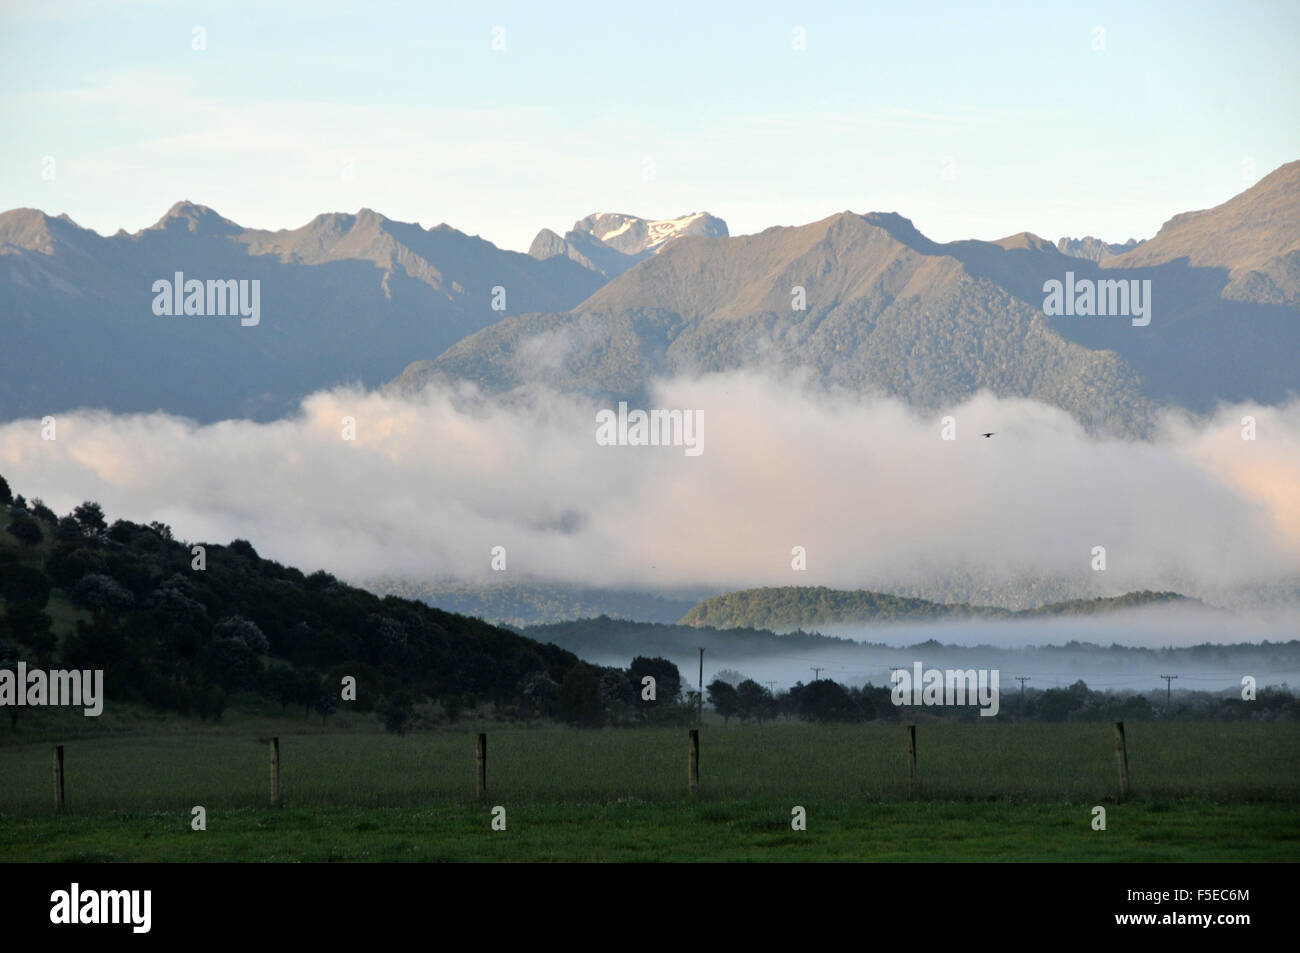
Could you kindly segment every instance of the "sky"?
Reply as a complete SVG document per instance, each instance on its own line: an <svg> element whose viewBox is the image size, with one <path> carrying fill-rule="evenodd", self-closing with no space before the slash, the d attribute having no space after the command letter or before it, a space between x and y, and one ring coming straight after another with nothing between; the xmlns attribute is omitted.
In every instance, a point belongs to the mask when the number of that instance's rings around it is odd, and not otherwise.
<svg viewBox="0 0 1300 953"><path fill-rule="evenodd" d="M182 198L204 204L247 227L293 228L324 212L369 209L429 227L443 223L520 251L543 226L562 232L591 212L622 212L663 219L705 209L727 220L733 235L813 221L841 211L897 211L933 239L996 238L1027 230L1051 239L1089 234L1111 241L1150 237L1171 215L1224 202L1282 163L1300 158L1300 3L923 3L383 3L171 3L142 0L3 0L0 22L0 208L35 207L105 233L147 227Z"/></svg>

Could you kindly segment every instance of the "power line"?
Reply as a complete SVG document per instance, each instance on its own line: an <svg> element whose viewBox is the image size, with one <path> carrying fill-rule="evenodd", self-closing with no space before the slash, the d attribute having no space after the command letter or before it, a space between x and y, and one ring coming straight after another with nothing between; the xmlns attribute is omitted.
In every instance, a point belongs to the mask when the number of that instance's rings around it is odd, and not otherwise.
<svg viewBox="0 0 1300 953"><path fill-rule="evenodd" d="M1167 707L1170 707L1171 701L1171 681L1178 678L1178 675L1172 675L1162 674L1158 676L1166 681L1167 689Z"/></svg>
<svg viewBox="0 0 1300 953"><path fill-rule="evenodd" d="M1020 682L1020 697L1019 710L1023 715L1024 707L1024 683L1032 678L1028 676L1014 676L1014 679Z"/></svg>

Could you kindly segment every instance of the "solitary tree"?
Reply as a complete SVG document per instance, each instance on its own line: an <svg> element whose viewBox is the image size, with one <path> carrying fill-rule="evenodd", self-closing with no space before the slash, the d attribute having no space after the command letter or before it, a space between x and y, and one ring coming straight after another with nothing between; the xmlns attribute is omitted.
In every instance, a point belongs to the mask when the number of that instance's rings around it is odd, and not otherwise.
<svg viewBox="0 0 1300 953"><path fill-rule="evenodd" d="M93 537L103 535L107 527L102 507L95 501L86 501L74 509L73 514L85 535Z"/></svg>
<svg viewBox="0 0 1300 953"><path fill-rule="evenodd" d="M680 671L674 663L667 659L658 657L652 658L638 656L632 660L629 670L630 679L639 700L642 689L643 677L648 676L655 678L655 702L672 703L677 700L682 688Z"/></svg>
<svg viewBox="0 0 1300 953"><path fill-rule="evenodd" d="M746 679L737 686L737 692L740 716L744 721L754 717L761 724L771 713L772 705L771 693L752 679Z"/></svg>
<svg viewBox="0 0 1300 953"><path fill-rule="evenodd" d="M715 678L707 687L707 699L717 712L724 717L724 728L731 717L740 711L740 701L737 689L727 682Z"/></svg>

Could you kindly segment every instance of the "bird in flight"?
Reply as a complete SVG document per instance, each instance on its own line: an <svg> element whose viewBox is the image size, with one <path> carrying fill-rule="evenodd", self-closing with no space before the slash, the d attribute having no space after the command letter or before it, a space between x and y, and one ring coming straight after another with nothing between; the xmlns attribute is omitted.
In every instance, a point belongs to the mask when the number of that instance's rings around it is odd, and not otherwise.
<svg viewBox="0 0 1300 953"><path fill-rule="evenodd" d="M987 432L982 434L983 437L987 438L991 438L991 436L995 435L996 432Z"/></svg>

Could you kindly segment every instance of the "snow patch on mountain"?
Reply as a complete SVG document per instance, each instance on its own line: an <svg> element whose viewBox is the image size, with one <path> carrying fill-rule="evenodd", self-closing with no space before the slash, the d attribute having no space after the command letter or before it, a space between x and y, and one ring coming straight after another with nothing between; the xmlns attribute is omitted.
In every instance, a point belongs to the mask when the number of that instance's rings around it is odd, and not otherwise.
<svg viewBox="0 0 1300 953"><path fill-rule="evenodd" d="M563 255L610 278L620 274L641 260L658 252L678 238L695 235L727 238L729 234L725 221L706 212L696 212L671 219L651 220L629 214L597 212L580 220L561 238L549 229L543 229L534 240L529 252L532 257L540 259Z"/></svg>

